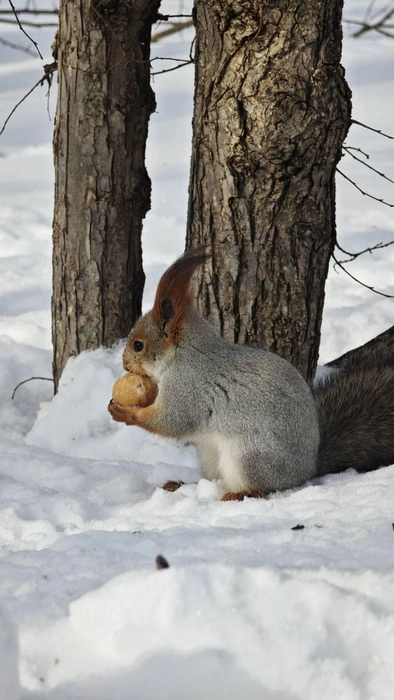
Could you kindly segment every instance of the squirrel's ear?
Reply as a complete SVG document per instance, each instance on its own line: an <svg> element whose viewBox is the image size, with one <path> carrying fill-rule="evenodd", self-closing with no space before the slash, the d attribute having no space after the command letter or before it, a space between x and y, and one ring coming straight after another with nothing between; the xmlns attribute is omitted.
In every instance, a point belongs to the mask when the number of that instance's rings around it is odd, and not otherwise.
<svg viewBox="0 0 394 700"><path fill-rule="evenodd" d="M192 296L190 288L191 277L198 266L209 258L205 248L201 247L188 251L174 262L172 266L166 270L159 282L152 312L152 319L163 328L168 336L174 343L178 343L182 334L187 313L192 305Z"/></svg>
<svg viewBox="0 0 394 700"><path fill-rule="evenodd" d="M169 297L165 297L160 300L159 305L159 317L162 322L166 324L175 316L175 309L172 301Z"/></svg>

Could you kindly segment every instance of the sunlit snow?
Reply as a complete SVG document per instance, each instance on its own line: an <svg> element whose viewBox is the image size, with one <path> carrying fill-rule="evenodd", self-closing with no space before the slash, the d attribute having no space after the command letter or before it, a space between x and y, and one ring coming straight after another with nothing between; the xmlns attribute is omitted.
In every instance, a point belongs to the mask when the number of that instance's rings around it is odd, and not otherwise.
<svg viewBox="0 0 394 700"><path fill-rule="evenodd" d="M221 484L207 482L198 472L194 450L113 422L106 409L113 382L122 373L122 345L84 354L69 361L55 399L51 382L38 379L20 386L12 400L13 389L25 378L51 376L50 304L51 288L51 227L53 200L52 127L47 115L46 87L38 88L13 116L0 142L0 700L240 700L392 700L394 683L394 466L361 476L352 471L315 481L299 489L274 495L264 501L220 502ZM144 227L145 309L151 304L157 280L167 265L183 250L190 152L193 67L155 77L157 112L152 116L148 148L148 167L153 183L152 206ZM355 40L346 24L344 62L353 94L355 119L389 133L394 133L394 39L371 33ZM331 269L328 281L320 361L326 362L373 337L393 324L393 300L378 296ZM394 239L392 210L364 197L338 175L338 237L343 248L357 250ZM42 73L42 62L0 45L0 122ZM352 262L351 273L387 294L394 294L394 246ZM354 125L346 142L370 154L370 163L394 180L394 143ZM339 167L373 195L394 202L394 186L346 156ZM153 47L153 55L188 56L191 34L187 31ZM36 32L45 63L51 62L52 29ZM362 17L367 1L347 0L345 17ZM189 2L163 0L162 11L188 12ZM15 29L2 24L1 37L21 43L26 39ZM181 479L187 484L174 494L159 488L168 479ZM156 571L156 555L166 556L171 568ZM52 120L55 109L55 88L48 103Z"/></svg>

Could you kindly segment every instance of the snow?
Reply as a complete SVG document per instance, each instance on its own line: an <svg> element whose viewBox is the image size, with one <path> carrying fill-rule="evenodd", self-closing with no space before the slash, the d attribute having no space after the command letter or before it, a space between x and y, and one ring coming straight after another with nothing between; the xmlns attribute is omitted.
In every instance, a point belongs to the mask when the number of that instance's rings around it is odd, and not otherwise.
<svg viewBox="0 0 394 700"><path fill-rule="evenodd" d="M106 409L114 380L122 374L121 346L84 353L68 363L55 398L51 381L36 379L19 387L11 399L16 384L31 376L51 378L50 304L51 230L53 187L51 135L44 88L38 88L14 115L0 141L0 556L0 700L183 700L187 698L269 700L391 700L394 681L394 513L392 503L394 466L361 476L351 471L322 479L262 501L221 502L222 486L200 478L194 450L112 421ZM144 263L147 274L145 309L150 307L158 276L183 248L190 153L192 66L154 78L158 107L152 118L147 163L153 182L152 208L144 229ZM320 361L328 361L391 326L393 301L374 294L332 270L328 282ZM391 134L394 109L393 40L370 34L355 41L346 27L344 62L353 92L354 118ZM364 197L338 176L338 234L343 248L356 250L394 238L392 210ZM41 76L42 62L0 46L0 112L4 119L14 104ZM393 294L394 246L352 262L351 273L384 292ZM370 164L394 179L392 142L354 125L346 142L371 154ZM339 167L369 192L393 202L393 186L346 156ZM188 56L189 32L154 46L157 55ZM33 34L49 63L52 29ZM362 17L368 2L348 0L345 17ZM175 493L164 492L160 487L169 478L187 482ZM166 1L161 10L187 12L189 4ZM161 553L171 566L157 571L154 559ZM19 33L8 27L1 36L22 43ZM55 97L52 93L49 112L54 113Z"/></svg>

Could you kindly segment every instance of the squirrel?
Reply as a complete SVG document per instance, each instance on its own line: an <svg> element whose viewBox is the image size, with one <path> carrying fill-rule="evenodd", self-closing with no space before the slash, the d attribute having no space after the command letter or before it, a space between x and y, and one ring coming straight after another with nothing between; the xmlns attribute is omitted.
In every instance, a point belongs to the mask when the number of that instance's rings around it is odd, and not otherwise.
<svg viewBox="0 0 394 700"><path fill-rule="evenodd" d="M222 500L242 500L246 496L262 497L272 492L300 486L311 478L352 468L363 472L394 463L394 366L384 355L371 363L333 371L328 378L312 389L291 363L270 351L231 343L223 338L211 324L199 315L193 304L191 281L193 273L208 257L201 249L192 249L176 260L160 279L152 309L138 320L129 336L123 357L125 371L153 379L158 388L152 403L144 406L123 406L111 400L108 409L114 420L141 427L153 433L196 445L201 469L206 479L221 479L227 492ZM168 490L174 490L183 482L168 482Z"/></svg>

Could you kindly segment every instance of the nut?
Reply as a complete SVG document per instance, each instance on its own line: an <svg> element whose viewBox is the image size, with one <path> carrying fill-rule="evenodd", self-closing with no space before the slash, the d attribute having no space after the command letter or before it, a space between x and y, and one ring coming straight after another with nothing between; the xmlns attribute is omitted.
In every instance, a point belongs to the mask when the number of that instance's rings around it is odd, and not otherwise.
<svg viewBox="0 0 394 700"><path fill-rule="evenodd" d="M151 404L155 401L158 391L157 383L150 377L146 375L139 375L129 372L117 380L113 386L112 395L113 400L120 405L126 407L132 407L134 406L145 407Z"/></svg>

